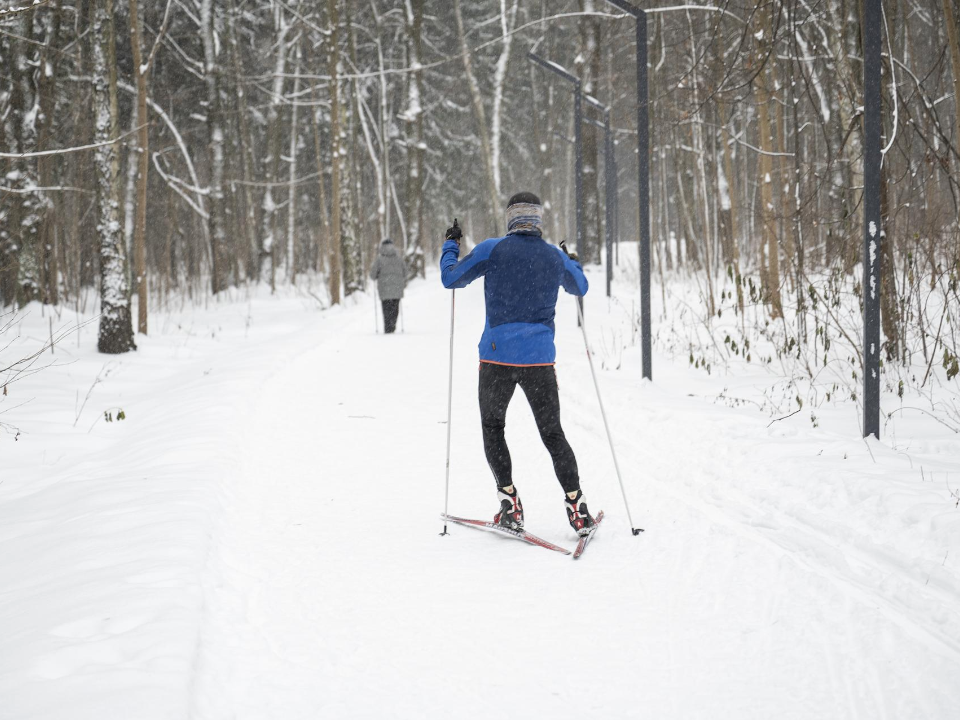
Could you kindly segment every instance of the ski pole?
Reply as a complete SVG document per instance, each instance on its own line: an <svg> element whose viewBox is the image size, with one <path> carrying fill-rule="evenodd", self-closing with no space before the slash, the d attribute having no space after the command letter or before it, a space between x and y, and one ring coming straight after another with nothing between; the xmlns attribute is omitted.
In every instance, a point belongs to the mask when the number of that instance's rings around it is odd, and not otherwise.
<svg viewBox="0 0 960 720"><path fill-rule="evenodd" d="M453 377L454 349L455 293L455 289L451 289L451 296L450 344L448 390L447 442L446 455L446 466L444 516L448 516L449 492L450 464L452 421L452 399ZM446 519L441 535L448 535ZM459 227L458 221L455 217L454 224L455 229Z"/></svg>
<svg viewBox="0 0 960 720"><path fill-rule="evenodd" d="M450 349L448 391L447 439L446 454L446 470L444 516L448 514L450 468L451 442L452 418L452 399L453 377L454 347L455 290L454 288L451 292ZM446 519L445 520L442 535L448 535Z"/></svg>
<svg viewBox="0 0 960 720"><path fill-rule="evenodd" d="M378 285L374 284L374 304L375 324L376 334L379 334L379 327L378 300L378 293L377 286Z"/></svg>
<svg viewBox="0 0 960 720"><path fill-rule="evenodd" d="M405 333L402 299L399 302L399 312L400 316L401 332Z"/></svg>
<svg viewBox="0 0 960 720"><path fill-rule="evenodd" d="M577 303L579 321L584 339L586 352L592 377L594 383L604 425L610 447L617 476L631 528L632 533L635 537L645 530L634 526L615 450L600 391L589 346L583 314L580 304Z"/></svg>

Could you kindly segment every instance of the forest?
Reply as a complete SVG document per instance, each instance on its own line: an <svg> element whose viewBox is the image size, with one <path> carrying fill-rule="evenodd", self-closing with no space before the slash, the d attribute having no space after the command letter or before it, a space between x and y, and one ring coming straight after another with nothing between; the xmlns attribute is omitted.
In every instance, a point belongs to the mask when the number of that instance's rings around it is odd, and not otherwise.
<svg viewBox="0 0 960 720"><path fill-rule="evenodd" d="M309 283L325 305L365 288L365 273L382 238L393 237L419 275L435 261L443 229L458 216L472 242L503 232L503 201L518 188L538 192L547 206L546 237L574 241L573 101L569 86L527 59L531 50L579 77L585 94L608 106L616 140L617 250L638 234L634 21L605 0L321 0L37 0L31 3L5 1L0 17L0 299L8 309L31 303L100 308L100 350L116 354L135 348L135 334L148 332L150 309L176 298L200 299L250 284ZM766 327L782 318L777 343L784 354L854 332L838 313L861 296L863 133L862 0L729 1L693 4L648 3L652 260L661 290L676 276L695 279L703 327L726 308L743 319L741 343L726 336L737 352L749 351L747 316ZM919 357L957 374L956 312L960 269L960 121L956 108L960 77L958 6L954 0L883 0L882 326L885 362L907 366ZM603 255L605 174L602 132L583 127L584 236L577 252L586 262L600 263ZM689 343L691 363L701 364L696 343ZM586 104L587 119L600 120L599 111Z"/></svg>

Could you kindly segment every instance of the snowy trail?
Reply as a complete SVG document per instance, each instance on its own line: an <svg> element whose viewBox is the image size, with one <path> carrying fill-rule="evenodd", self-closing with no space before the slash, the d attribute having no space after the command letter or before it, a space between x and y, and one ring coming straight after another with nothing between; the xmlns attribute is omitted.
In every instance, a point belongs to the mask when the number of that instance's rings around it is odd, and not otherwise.
<svg viewBox="0 0 960 720"><path fill-rule="evenodd" d="M610 658L608 648L622 644L623 627L607 626L585 638L580 629L585 618L573 608L585 597L611 590L610 583L631 592L623 577L594 569L591 573L547 552L465 530L438 537L445 431L445 336L423 334L422 327L442 327L429 312L438 293L414 293L407 309L407 333L388 338L372 336L365 324L345 323L341 335L324 328L324 340L265 385L244 446L248 449L234 507L223 530L221 558L211 570L213 600L201 644L196 713L198 717L315 717L317 713L341 717L442 717L452 711L485 714L504 697L532 699L558 713L577 705L581 689L563 670L578 655L584 660L581 681L610 688L600 696L613 708L624 706L617 667L641 651L627 646ZM457 380L459 417L474 399L475 343L465 339ZM473 514L489 515L489 482L481 454L465 452L483 489ZM542 490L551 490L553 512L562 519L563 509L552 477ZM470 437L466 419L458 422L457 437ZM572 584L599 581L600 585L584 592ZM469 461L456 461L460 474Z"/></svg>
<svg viewBox="0 0 960 720"><path fill-rule="evenodd" d="M194 678L193 718L481 718L503 711L530 717L803 718L949 718L956 708L960 659L954 574L933 579L925 567L912 568L866 529L842 524L843 503L810 504L799 482L764 480L811 466L811 484L822 469L806 457L810 438L766 430L764 421L678 396L666 371L662 387L639 386L635 372L600 373L637 524L648 529L639 539L629 533L572 308L558 321L559 375L566 426L593 510L605 509L609 520L578 564L553 553L460 527L441 538L449 297L432 278L411 288L405 303L406 334L373 336L366 304L310 326L291 344L284 367L265 378L246 409L235 418L240 472L225 488L223 514L205 576L205 605ZM482 326L482 291L477 287L458 292L450 511L472 517L489 517L496 503L481 447L476 399L476 341ZM544 538L573 547L556 480L520 392L508 415L508 439L530 529ZM588 307L588 320L601 309L600 299ZM855 496L856 481L843 484Z"/></svg>
<svg viewBox="0 0 960 720"><path fill-rule="evenodd" d="M413 285L406 300L404 335L374 335L368 296L324 312L303 288L288 288L284 297L236 296L208 308L184 307L158 316L157 331L127 358L103 358L89 333L57 348L56 365L13 389L22 437L3 446L0 508L0 720L96 719L181 720L336 718L480 718L504 711L532 717L784 718L953 719L960 704L960 513L950 492L960 474L960 441L902 422L893 441L863 443L843 417L835 433L800 416L774 422L751 408L731 408L715 399L769 387L770 375L742 369L715 378L656 356L654 385L640 383L637 349L625 346L624 304L588 295L588 329L636 525L647 528L640 538L630 535L571 299L564 296L558 321L559 377L565 429L576 452L590 506L609 518L581 561L459 526L441 539L450 296L432 276ZM476 343L484 320L480 286L458 291L450 512L490 518L496 503L478 429ZM508 438L531 532L573 548L552 466L520 392L508 414ZM23 322L23 347L49 331L40 313ZM121 408L129 419L106 424L103 413Z"/></svg>

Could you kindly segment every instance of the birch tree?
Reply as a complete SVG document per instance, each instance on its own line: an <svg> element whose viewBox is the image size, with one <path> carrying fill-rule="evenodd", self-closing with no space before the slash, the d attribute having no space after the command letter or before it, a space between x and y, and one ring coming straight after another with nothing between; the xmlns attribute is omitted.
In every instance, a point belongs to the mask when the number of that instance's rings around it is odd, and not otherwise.
<svg viewBox="0 0 960 720"><path fill-rule="evenodd" d="M223 181L224 175L224 138L220 94L221 70L217 54L218 44L215 39L215 28L216 20L213 0L201 0L201 28L204 56L204 74L206 87L207 115L209 182L208 225L211 244L211 289L215 295L233 284L230 274L225 226Z"/></svg>
<svg viewBox="0 0 960 720"><path fill-rule="evenodd" d="M947 36L950 55L953 81L955 128L955 142L960 144L960 18L955 9L954 0L941 0L944 16L944 25ZM956 167L960 168L960 163Z"/></svg>
<svg viewBox="0 0 960 720"><path fill-rule="evenodd" d="M492 165L492 150L487 125L486 112L481 91L473 67L473 58L468 45L460 0L454 0L453 4L457 27L459 44L467 85L469 89L475 124L481 147L486 187L486 217L492 228L496 226L496 210L499 200L496 189L495 174Z"/></svg>
<svg viewBox="0 0 960 720"><path fill-rule="evenodd" d="M585 247L576 249L585 262L601 263L602 229L598 180L599 173L598 129L592 126L583 126L582 132L584 210L583 215L584 236L582 240ZM584 93L594 97L598 95L599 81L601 73L601 29L599 19L589 16L580 23L579 48L576 65ZM580 0L580 10L585 13L594 13L594 0ZM584 113L592 113L592 108L584 102Z"/></svg>
<svg viewBox="0 0 960 720"><path fill-rule="evenodd" d="M119 137L114 12L113 0L91 0L91 32L94 99L94 116L95 142L99 144L95 151L98 199L98 233L100 241L100 291L101 311L98 342L100 352L112 354L124 353L135 349L133 334L125 251L120 220L119 151L116 141Z"/></svg>
<svg viewBox="0 0 960 720"><path fill-rule="evenodd" d="M142 20L139 0L130 0L130 35L137 95L136 121L138 125L138 162L137 167L138 177L136 189L136 214L134 222L134 255L135 283L138 294L138 333L147 334L148 326L148 286L146 274L146 218L149 171L149 136L147 102L147 74L149 70L149 61L143 57L142 44Z"/></svg>
<svg viewBox="0 0 960 720"><path fill-rule="evenodd" d="M293 105L291 111L288 154L288 201L287 248L286 252L287 272L290 282L295 284L297 272L297 234L296 230L297 210L297 166L298 144L299 138L297 125L301 82L300 76L301 64L301 48L299 40L295 49L295 56L293 88Z"/></svg>
<svg viewBox="0 0 960 720"><path fill-rule="evenodd" d="M329 43L327 49L330 84L331 192L331 220L329 274L329 292L332 304L339 304L341 300L341 285L343 274L343 247L344 243L342 222L341 185L341 130L339 76L339 13L338 0L327 0Z"/></svg>
<svg viewBox="0 0 960 720"><path fill-rule="evenodd" d="M759 173L762 227L765 251L765 270L763 275L765 298L770 306L772 317L777 318L783 315L780 291L779 245L773 196L774 179L773 158L776 152L770 118L770 109L773 102L773 95L770 90L771 81L770 74L774 44L772 35L771 8L765 8L760 10L762 35L760 47L761 61L764 65L763 70L758 74L756 87L760 140Z"/></svg>
<svg viewBox="0 0 960 720"><path fill-rule="evenodd" d="M39 297L40 287L39 233L46 200L39 186L35 162L21 158L16 161L12 170L6 178L20 194L18 202L11 203L9 223L12 246L8 246L7 257L10 264L10 277L15 279L15 290L12 286L7 292L22 304ZM33 39L34 13L22 12L16 18L15 31L10 43L11 94L6 136L14 153L29 152L37 147L39 100L34 77L37 63L37 48Z"/></svg>

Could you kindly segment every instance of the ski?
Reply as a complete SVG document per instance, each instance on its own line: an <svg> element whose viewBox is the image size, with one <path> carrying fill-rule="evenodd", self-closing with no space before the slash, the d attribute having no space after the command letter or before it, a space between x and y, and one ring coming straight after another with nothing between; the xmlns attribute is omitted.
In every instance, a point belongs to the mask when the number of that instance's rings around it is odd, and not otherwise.
<svg viewBox="0 0 960 720"><path fill-rule="evenodd" d="M515 530L509 529L492 522L462 518L445 514L441 514L442 519L467 527L471 527L483 530L487 530L503 534L531 544L568 555L572 554L569 550L542 539L524 530Z"/></svg>
<svg viewBox="0 0 960 720"><path fill-rule="evenodd" d="M603 511L600 511L595 518L595 523L588 534L581 536L576 549L573 554L573 559L576 560L582 555L586 547L599 527L604 515Z"/></svg>

